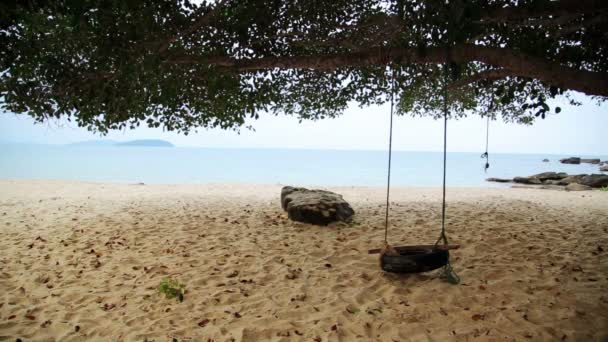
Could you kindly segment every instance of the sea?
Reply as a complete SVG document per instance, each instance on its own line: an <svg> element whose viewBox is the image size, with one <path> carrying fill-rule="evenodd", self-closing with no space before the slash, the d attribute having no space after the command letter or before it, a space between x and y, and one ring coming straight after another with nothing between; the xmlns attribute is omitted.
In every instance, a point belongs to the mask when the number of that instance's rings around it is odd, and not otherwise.
<svg viewBox="0 0 608 342"><path fill-rule="evenodd" d="M385 186L387 179L387 151L333 150L283 149L156 147L42 145L20 144L1 144L0 149L0 179L30 179L159 184L218 183L241 183L274 184L305 186ZM489 153L489 170L484 170L485 159L480 158L480 153L449 152L447 156L447 187L499 187L508 185L484 181L490 177L511 178L517 176L526 176L547 171L566 172L570 174L599 173L599 166L589 164L571 165L561 164L558 160L571 155ZM436 187L442 184L443 154L438 152L394 151L392 157L391 185L398 186ZM608 155L598 156L584 155L580 157L608 160Z"/></svg>

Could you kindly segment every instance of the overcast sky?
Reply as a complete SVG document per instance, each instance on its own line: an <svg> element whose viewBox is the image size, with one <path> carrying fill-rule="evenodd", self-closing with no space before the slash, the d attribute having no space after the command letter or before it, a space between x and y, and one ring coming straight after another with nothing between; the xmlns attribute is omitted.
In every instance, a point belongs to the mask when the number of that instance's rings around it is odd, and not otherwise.
<svg viewBox="0 0 608 342"><path fill-rule="evenodd" d="M28 116L9 113L0 113L0 141L53 144L62 144L86 140L99 139L129 140L134 139L165 139L179 146L247 148L289 148L383 150L387 148L389 110L388 106L360 108L352 106L339 118L320 121L299 123L295 117L262 115L259 120L248 122L254 126L255 131L241 130L240 135L233 131L211 130L202 129L197 133L186 136L171 132L164 132L160 129L139 128L135 130L113 131L105 138L63 121L54 121L43 124L35 124ZM608 155L608 103L598 106L589 98L581 95L576 97L583 102L583 106L573 107L560 102L562 113L555 115L550 115L544 120L537 120L534 125L528 126L492 121L490 128L490 152L573 154L586 155ZM413 151L440 151L442 147L442 122L427 118L397 117L394 123L394 149ZM471 152L482 152L485 147L485 121L477 116L464 119L450 121L448 125L448 143L450 151Z"/></svg>

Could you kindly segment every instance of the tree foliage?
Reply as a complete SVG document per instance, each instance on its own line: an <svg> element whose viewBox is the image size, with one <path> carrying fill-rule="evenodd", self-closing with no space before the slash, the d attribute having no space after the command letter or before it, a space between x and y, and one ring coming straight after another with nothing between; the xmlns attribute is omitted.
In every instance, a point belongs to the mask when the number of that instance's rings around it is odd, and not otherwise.
<svg viewBox="0 0 608 342"><path fill-rule="evenodd" d="M390 1L360 0L227 0L198 4L185 0L63 0L51 1L3 2L0 9L0 105L6 112L25 113L40 121L64 117L97 132L145 125L186 132L197 127L237 128L263 112L293 115L305 120L339 116L351 101L363 106L384 103L394 91L401 114L443 116L443 89L447 86L450 114L455 117L471 114L502 116L506 121L529 122L561 108L550 109L546 101L575 90L604 99L608 94L608 1L598 0L399 0Z"/></svg>

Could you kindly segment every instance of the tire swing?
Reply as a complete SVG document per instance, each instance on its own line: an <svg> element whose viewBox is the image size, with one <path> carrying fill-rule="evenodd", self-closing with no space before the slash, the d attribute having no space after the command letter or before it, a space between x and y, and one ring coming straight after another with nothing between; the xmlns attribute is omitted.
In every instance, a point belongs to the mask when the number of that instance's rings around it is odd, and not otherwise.
<svg viewBox="0 0 608 342"><path fill-rule="evenodd" d="M444 64L445 74L445 78L443 90L444 120L443 169L441 233L434 245L424 245L392 246L388 244L389 197L390 191L393 122L394 102L395 82L394 69L392 73L391 98L389 140L386 208L384 246L382 249L374 249L367 251L371 254L380 253L380 266L384 271L394 273L418 273L430 271L441 268L443 268L440 277L454 284L458 284L460 279L451 266L449 256L449 250L454 249L458 249L460 245L449 245L445 230L446 194L447 125L448 117L448 91L447 86L448 78L448 64Z"/></svg>

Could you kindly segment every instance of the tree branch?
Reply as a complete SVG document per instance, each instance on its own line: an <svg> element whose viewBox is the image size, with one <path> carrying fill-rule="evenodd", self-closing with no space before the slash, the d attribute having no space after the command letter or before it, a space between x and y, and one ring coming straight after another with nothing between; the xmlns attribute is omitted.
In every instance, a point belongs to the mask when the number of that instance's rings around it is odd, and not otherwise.
<svg viewBox="0 0 608 342"><path fill-rule="evenodd" d="M494 80L501 79L506 77L511 76L511 71L506 69L495 69L483 71L474 75L461 79L452 83L448 85L448 89L453 90L464 86L473 83L484 80Z"/></svg>
<svg viewBox="0 0 608 342"><path fill-rule="evenodd" d="M608 74L572 68L540 58L524 54L508 48L488 47L469 44L460 44L449 49L441 48L397 48L389 49L373 48L350 53L310 56L265 57L254 59L236 59L225 56L203 57L188 55L168 60L167 63L190 64L207 64L227 68L238 71L251 71L269 69L303 69L332 70L341 68L360 67L375 65L387 65L391 63L404 64L434 64L447 62L466 63L475 61L501 68L509 71L503 76L516 76L537 79L551 85L566 89L580 91L589 95L608 96Z"/></svg>
<svg viewBox="0 0 608 342"><path fill-rule="evenodd" d="M185 37L195 32L204 26L208 25L211 21L216 15L219 9L223 7L229 0L221 0L208 12L203 15L185 30L183 32L179 32L168 38L168 39L161 43L158 52L162 54L166 51L171 44L181 37Z"/></svg>
<svg viewBox="0 0 608 342"><path fill-rule="evenodd" d="M608 1L604 0L559 0L555 1L551 1L539 8L535 8L530 6L521 6L501 7L490 10L481 16L481 20L485 22L502 22L522 20L528 20L534 18L551 15L552 16L558 16L589 13L593 13L603 10L608 9Z"/></svg>

